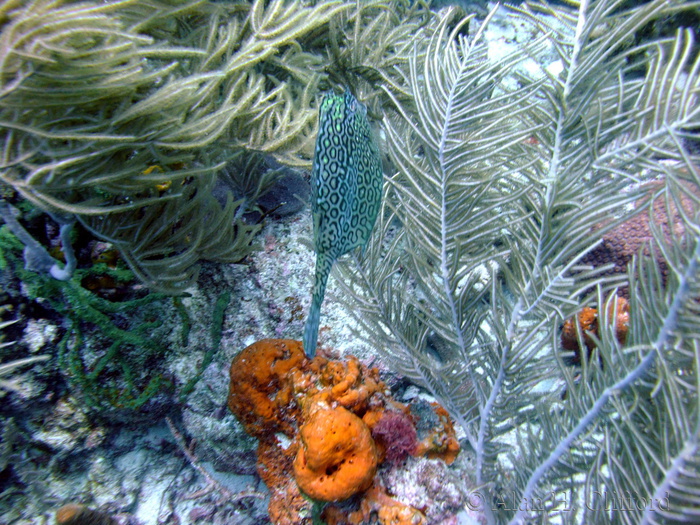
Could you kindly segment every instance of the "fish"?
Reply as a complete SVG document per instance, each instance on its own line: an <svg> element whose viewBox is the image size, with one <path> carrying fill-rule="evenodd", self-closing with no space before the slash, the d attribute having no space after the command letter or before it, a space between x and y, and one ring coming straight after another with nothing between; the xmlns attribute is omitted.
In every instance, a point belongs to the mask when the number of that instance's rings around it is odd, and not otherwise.
<svg viewBox="0 0 700 525"><path fill-rule="evenodd" d="M340 257L359 247L364 249L373 229L380 208L383 182L382 162L377 138L368 120L366 107L349 90L341 94L327 93L320 103L318 134L316 139L311 178L311 207L313 218L314 243L316 262L311 305L304 329L303 344L307 356L311 358L315 355L317 342L321 308L329 275L335 261Z"/></svg>

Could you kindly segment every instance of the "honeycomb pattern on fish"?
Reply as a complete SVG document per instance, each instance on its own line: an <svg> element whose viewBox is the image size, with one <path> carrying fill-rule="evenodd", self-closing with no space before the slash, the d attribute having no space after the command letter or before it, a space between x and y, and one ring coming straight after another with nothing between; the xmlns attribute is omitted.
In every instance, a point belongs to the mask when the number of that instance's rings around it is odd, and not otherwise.
<svg viewBox="0 0 700 525"><path fill-rule="evenodd" d="M350 92L341 95L327 94L322 101L319 114L319 129L316 142L311 184L312 192L311 200L314 223L314 241L317 258L312 303L305 327L303 341L306 354L311 357L315 354L321 306L329 273L336 259L356 248L365 245L372 231L380 206L383 180L379 148L367 117L367 110Z"/></svg>

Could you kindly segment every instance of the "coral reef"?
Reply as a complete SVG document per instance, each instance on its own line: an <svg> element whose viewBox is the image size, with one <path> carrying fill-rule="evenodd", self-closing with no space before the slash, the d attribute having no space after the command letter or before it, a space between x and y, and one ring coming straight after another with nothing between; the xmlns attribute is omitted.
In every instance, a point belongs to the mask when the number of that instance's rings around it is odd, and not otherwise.
<svg viewBox="0 0 700 525"><path fill-rule="evenodd" d="M228 405L250 433L258 438L258 472L272 493L268 510L273 524L303 523L303 516L314 511L310 503L302 498L302 493L318 504L324 502L343 502L354 495L363 495L350 506L331 511L335 517L355 512L355 520L372 512L378 513L386 523L393 523L397 516L417 516L421 513L387 497L380 497L377 489L370 492L365 502L363 493L373 484L379 483L378 468L385 459L388 469L396 468L408 455L438 457L452 463L459 449L449 417L443 408L430 406L414 411L391 398L376 368L368 368L351 355L346 359L331 359L320 354L311 360L306 358L298 340L260 340L242 350L231 364Z"/></svg>
<svg viewBox="0 0 700 525"><path fill-rule="evenodd" d="M75 501L110 515L132 511L145 523L261 524L268 520L259 495L225 503L221 485L232 494L264 493L261 478L270 488L269 517L276 523L310 523L320 517L340 523L452 523L475 507L484 510L475 522L649 523L675 519L697 506L699 284L697 148L700 90L693 26L637 43L645 27L696 9L682 0L545 2L491 12L482 26L453 8L435 14L416 1L225 2L180 0L124 1L10 0L0 6L0 119L2 196L23 213L19 220L52 257L32 263L44 273L69 257L55 232L36 228L27 200L48 211L62 210L121 252L121 268L110 255L77 269L73 279L56 284L21 274L21 263L0 253L1 281L17 301L3 362L40 355L54 356L20 377L24 392L5 390L0 409L0 522L47 524L61 505ZM298 338L308 293L311 256L297 241L311 232L305 215L271 225L277 202L260 203L269 171L241 179L219 199L211 194L234 168L234 151L260 150L289 165L308 166L320 91L348 85L380 123L386 182L378 224L364 251L349 254L329 288L347 287L358 322L348 322L337 302L328 304L319 330L322 356L247 385L262 408L248 422L260 438L248 437L225 406L230 361L240 348L267 336ZM346 411L367 427L378 463L371 488L339 502L310 501L295 478L294 464L306 445L324 443L326 432L313 432L305 444L301 431L321 408L327 414ZM666 507L613 511L595 504L614 490L672 502ZM598 352L606 366L567 367L558 348L563 320L568 319L574 353ZM628 331L621 345L603 299L613 290L629 290ZM640 211L645 181L658 180L646 230L615 228ZM428 388L443 407L417 399L396 401L409 381ZM189 296L149 303L132 275L151 288ZM287 349L258 364L284 369ZM586 305L599 309L582 331L578 316ZM324 354L328 346L360 355L363 361ZM470 446L458 454L453 417ZM501 25L528 39L517 43L492 28ZM69 235L80 261L82 226ZM154 420L167 412L181 436ZM264 250L250 251L257 231L264 231ZM249 207L260 208L263 224L250 224ZM587 258L602 246L612 251L595 260ZM403 378L373 370L388 365ZM172 389L148 389L157 378ZM216 265L206 261L240 261L245 265ZM562 512L560 495L576 507ZM131 264L128 282L117 276ZM492 508L506 494L514 500ZM604 275L614 265L627 271Z"/></svg>
<svg viewBox="0 0 700 525"><path fill-rule="evenodd" d="M169 398L166 410L183 435L186 449L194 452L200 466L234 495L253 489L267 496L229 503L220 489L212 489L208 478L182 457L184 452L147 404L143 409L122 411L119 418L101 418L95 423L95 412L86 405L78 389L68 382L56 359L18 376L29 388L26 398L10 392L3 402L0 417L9 463L0 482L0 522L36 524L53 522L55 509L73 501L117 515L129 512L145 525L167 522L253 525L273 521L292 523L310 521L310 501L299 491L292 468L298 444L278 432L265 452L265 442L249 437L226 406L231 359L240 352L240 342L250 343L270 332L297 337L303 328L303 317L288 323L304 300L285 300L305 295L313 256L297 239L311 234L310 218L305 215L267 223L263 231L272 246L251 255L251 266L204 264L200 280L187 297L152 305L163 324L156 332L167 353L148 362L176 385L183 386L201 371L201 377L184 401L178 394ZM371 394L382 380L400 397L408 384L390 374L381 362L374 362L381 372L338 357L344 352L363 351L368 363L371 356L346 333L354 325L335 296L330 296L322 339L324 344L338 349L333 358L324 353L299 380L309 378L308 386L332 399L332 388L351 406L363 407L368 427L386 411L401 410ZM13 295L14 310L5 317L20 320L6 329L8 341L18 341L6 349L7 357L51 353L66 327L44 300L17 303ZM416 504L443 509L445 518L453 515L461 505L450 495L431 488L430 496ZM82 358L88 366L103 348L104 338L99 330L87 329L83 332ZM109 315L122 329L143 317L144 306ZM447 472L453 479L468 479L470 467L462 458ZM78 241L80 266L103 254L106 248L84 249ZM383 478L393 469L414 468L415 459L410 458L394 468L387 462L379 467L376 478ZM359 509L360 494L341 507L344 516ZM119 285L119 299L133 297L132 283ZM405 504L406 487L389 491L390 497ZM269 495L262 482L286 495L266 501ZM120 376L109 373L103 379L119 386ZM222 291L231 291L231 303L223 309L218 307L226 303ZM204 370L205 356L214 350L212 363ZM113 415L113 407L102 414ZM325 371L323 385L318 377Z"/></svg>

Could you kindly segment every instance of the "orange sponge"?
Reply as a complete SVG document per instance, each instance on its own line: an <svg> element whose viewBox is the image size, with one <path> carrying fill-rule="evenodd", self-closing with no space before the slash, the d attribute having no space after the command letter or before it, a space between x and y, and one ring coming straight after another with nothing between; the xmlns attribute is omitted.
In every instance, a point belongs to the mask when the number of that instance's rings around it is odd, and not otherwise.
<svg viewBox="0 0 700 525"><path fill-rule="evenodd" d="M292 438L295 432L295 422L299 415L295 405L291 403L293 394L291 385L285 380L291 370L299 367L306 359L301 343L294 340L272 339L263 339L245 348L232 362L230 372L230 386L228 400L228 406L241 422L249 434L258 437L268 436L274 432L281 431Z"/></svg>
<svg viewBox="0 0 700 525"><path fill-rule="evenodd" d="M108 513L87 508L83 505L71 503L63 506L56 512L55 520L57 525L82 525L86 524L95 525L117 525L117 519L111 517Z"/></svg>
<svg viewBox="0 0 700 525"><path fill-rule="evenodd" d="M294 473L297 483L301 490L313 499L324 501L340 501L367 489L372 483L376 471L378 460L376 448L369 429L363 421L351 412L340 406L333 408L319 404L310 411L309 416L300 430L300 446L294 464Z"/></svg>
<svg viewBox="0 0 700 525"><path fill-rule="evenodd" d="M599 328L598 309L585 307L574 317L566 320L562 326L561 339L562 349L573 351L575 355L573 362L577 364L580 362L580 350L576 325L577 321L589 356L596 345L590 334L600 337ZM614 327L616 338L620 344L625 344L629 325L629 303L622 297L617 297L606 300L607 321L611 324L615 321Z"/></svg>

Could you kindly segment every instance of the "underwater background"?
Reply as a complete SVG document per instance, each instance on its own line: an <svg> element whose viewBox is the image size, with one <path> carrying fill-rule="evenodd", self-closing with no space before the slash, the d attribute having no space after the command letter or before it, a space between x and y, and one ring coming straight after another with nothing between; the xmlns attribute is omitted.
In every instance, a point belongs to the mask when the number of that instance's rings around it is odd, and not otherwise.
<svg viewBox="0 0 700 525"><path fill-rule="evenodd" d="M700 495L700 308L700 105L700 1L593 0L505 5L484 2L344 1L7 0L0 4L0 218L0 524L344 524L655 523L698 522Z"/></svg>

